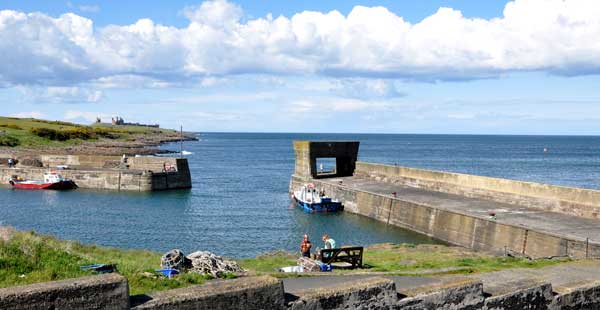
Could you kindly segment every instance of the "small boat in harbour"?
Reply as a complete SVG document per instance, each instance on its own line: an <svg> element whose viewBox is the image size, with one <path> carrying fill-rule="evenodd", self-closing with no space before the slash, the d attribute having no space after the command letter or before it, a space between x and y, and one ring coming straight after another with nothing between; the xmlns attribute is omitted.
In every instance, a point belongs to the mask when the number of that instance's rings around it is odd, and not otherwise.
<svg viewBox="0 0 600 310"><path fill-rule="evenodd" d="M62 190L74 189L78 186L71 180L65 178L61 175L53 172L49 172L43 174L43 181L28 180L24 180L16 177L14 177L9 180L9 184L14 188L23 189L41 189Z"/></svg>
<svg viewBox="0 0 600 310"><path fill-rule="evenodd" d="M297 206L309 213L324 212L334 212L343 210L343 206L341 202L325 195L323 191L319 192L318 193L314 185L312 183L302 186L300 190L296 191L292 194L292 198Z"/></svg>

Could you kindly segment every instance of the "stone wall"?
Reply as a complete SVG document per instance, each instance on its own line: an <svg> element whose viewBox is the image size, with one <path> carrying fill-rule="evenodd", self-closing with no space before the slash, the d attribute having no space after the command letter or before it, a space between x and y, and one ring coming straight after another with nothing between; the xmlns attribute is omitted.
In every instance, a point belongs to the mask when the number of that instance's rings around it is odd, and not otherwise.
<svg viewBox="0 0 600 310"><path fill-rule="evenodd" d="M170 166L174 167L176 171L180 171L179 167L184 161L187 167L187 159L183 159L170 157L132 157L128 159L129 169L136 170L146 170L151 171L155 173L162 172L165 166Z"/></svg>
<svg viewBox="0 0 600 310"><path fill-rule="evenodd" d="M0 289L0 309L131 309L259 309L319 310L324 309L382 309L415 310L448 309L457 310L513 310L532 309L547 310L600 309L600 282L575 283L555 289L550 283L537 282L533 279L514 282L505 282L484 286L481 281L473 278L452 278L437 283L398 290L393 279L378 277L364 278L359 281L326 288L312 288L290 294L285 292L281 281L270 276L240 278L231 280L213 280L203 285L165 291L149 295L135 296L130 300L126 278L116 274L110 274Z"/></svg>
<svg viewBox="0 0 600 310"><path fill-rule="evenodd" d="M75 181L80 188L125 191L147 191L191 188L192 182L187 159L183 158L157 157L136 157L128 158L129 169L106 169L107 162L120 162L121 157L115 156L62 155L41 155L40 158L45 168L28 167L18 166L15 170L0 166L0 182L6 185L12 176L18 176L26 179L41 180L44 173L48 171L48 167L56 167L56 165L69 165L73 169L60 170L60 174ZM162 172L166 164L174 167L174 171L168 172Z"/></svg>
<svg viewBox="0 0 600 310"><path fill-rule="evenodd" d="M394 282L387 278L375 278L366 279L354 283L338 285L334 287L313 289L298 292L287 298L291 299L288 304L288 308L292 310L313 310L336 309L358 309L362 308L377 309L390 309L396 304L397 300L396 291Z"/></svg>
<svg viewBox="0 0 600 310"><path fill-rule="evenodd" d="M124 277L117 274L107 274L67 280L42 283L0 289L0 309L7 310L50 309L70 309L75 310L82 309L129 309L129 294L127 281Z"/></svg>
<svg viewBox="0 0 600 310"><path fill-rule="evenodd" d="M88 189L94 189L124 191L149 191L153 189L152 178L152 174L140 171L116 170L61 170L60 174L67 178L74 180L78 187ZM49 169L41 168L18 168L14 169L0 168L0 177L3 184L7 184L8 180L13 176L19 176L25 179L40 180L43 178L43 174Z"/></svg>
<svg viewBox="0 0 600 310"><path fill-rule="evenodd" d="M232 280L215 280L203 285L165 291L154 294L148 297L140 303L134 305L133 309L141 310L146 309L159 310L178 309L183 310L190 309L246 309L250 310L271 309L275 310L280 309L284 309L284 296L283 285L279 280L266 276L261 277L249 278L240 278Z"/></svg>
<svg viewBox="0 0 600 310"><path fill-rule="evenodd" d="M187 160L185 159L176 159L175 164L177 167L177 172L169 172L153 173L151 181L152 185L152 190L160 190L179 189L192 188L192 182Z"/></svg>
<svg viewBox="0 0 600 310"><path fill-rule="evenodd" d="M600 191L587 189L575 188L528 182L455 173L419 169L371 163L357 162L355 175L365 176L388 182L470 197L482 198L494 201L532 207L544 210L563 213L577 216L596 219L600 218Z"/></svg>

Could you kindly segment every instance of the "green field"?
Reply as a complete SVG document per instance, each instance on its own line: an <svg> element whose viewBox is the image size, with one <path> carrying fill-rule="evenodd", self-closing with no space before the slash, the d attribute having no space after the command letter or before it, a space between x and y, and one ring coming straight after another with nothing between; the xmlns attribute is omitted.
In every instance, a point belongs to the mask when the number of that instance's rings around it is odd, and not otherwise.
<svg viewBox="0 0 600 310"><path fill-rule="evenodd" d="M24 147L65 146L76 145L86 141L92 142L97 141L130 141L141 135L176 135L178 131L167 129L152 128L140 126L120 125L115 126L111 124L104 123L89 125L82 125L73 123L58 121L51 121L27 118L0 117L0 146L13 147Z"/></svg>

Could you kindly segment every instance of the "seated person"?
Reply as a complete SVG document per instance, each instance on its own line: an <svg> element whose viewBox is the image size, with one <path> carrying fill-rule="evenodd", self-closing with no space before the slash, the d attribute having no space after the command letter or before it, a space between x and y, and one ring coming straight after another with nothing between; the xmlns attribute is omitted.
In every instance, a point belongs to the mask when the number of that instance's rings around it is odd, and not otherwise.
<svg viewBox="0 0 600 310"><path fill-rule="evenodd" d="M332 249L336 248L336 244L335 240L331 238L328 234L326 234L322 236L322 240L323 240L325 244L324 247L326 249ZM322 255L324 259L329 258L333 255L330 253L326 253Z"/></svg>

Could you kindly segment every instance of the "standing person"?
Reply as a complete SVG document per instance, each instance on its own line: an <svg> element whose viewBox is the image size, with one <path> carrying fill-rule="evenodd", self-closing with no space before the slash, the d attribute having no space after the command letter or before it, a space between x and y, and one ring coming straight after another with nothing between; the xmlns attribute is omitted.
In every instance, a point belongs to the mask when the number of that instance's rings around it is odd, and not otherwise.
<svg viewBox="0 0 600 310"><path fill-rule="evenodd" d="M310 252L312 245L307 234L305 234L301 243L300 248L302 256L303 257L309 257L310 259Z"/></svg>
<svg viewBox="0 0 600 310"><path fill-rule="evenodd" d="M11 158L9 158L8 161L8 166L9 168L13 168L14 166L14 160Z"/></svg>

